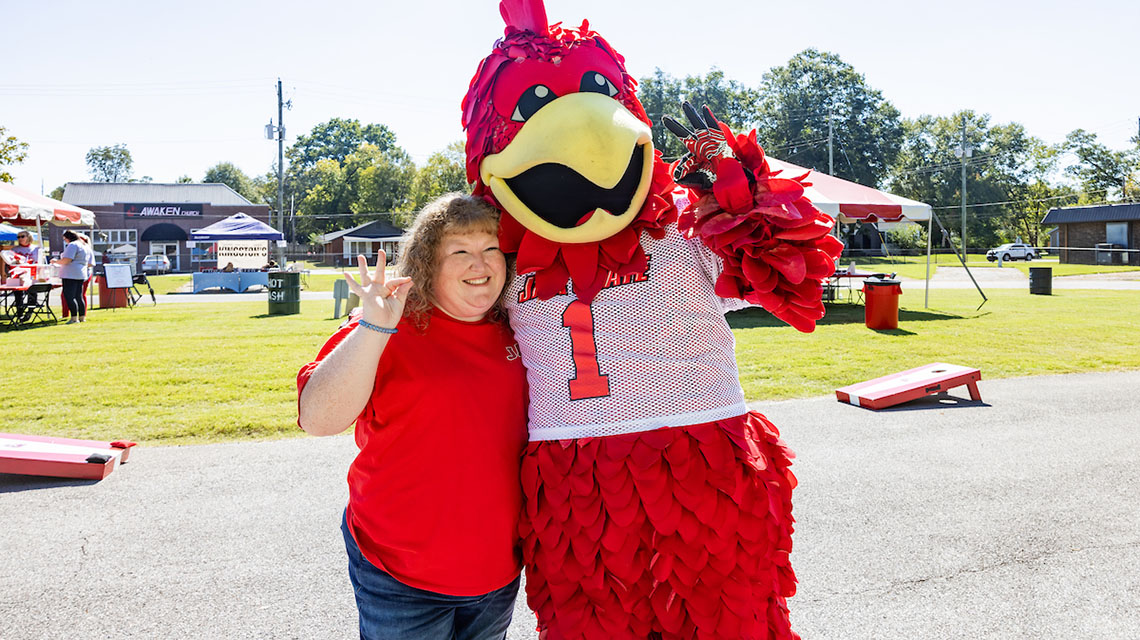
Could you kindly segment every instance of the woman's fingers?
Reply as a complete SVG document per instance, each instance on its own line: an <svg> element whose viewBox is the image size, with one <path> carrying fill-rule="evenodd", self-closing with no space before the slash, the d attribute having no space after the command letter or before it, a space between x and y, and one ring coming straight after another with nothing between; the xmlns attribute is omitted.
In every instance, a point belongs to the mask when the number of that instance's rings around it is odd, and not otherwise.
<svg viewBox="0 0 1140 640"><path fill-rule="evenodd" d="M375 269L374 281L382 285L385 283L386 255L383 250L378 250L377 259Z"/></svg>
<svg viewBox="0 0 1140 640"><path fill-rule="evenodd" d="M348 284L350 292L362 298L364 294L363 288L353 277L350 273L344 272L344 277Z"/></svg>
<svg viewBox="0 0 1140 640"><path fill-rule="evenodd" d="M368 272L368 266L366 256L357 254L357 263L360 279L360 284L364 287L368 287L371 283L371 278Z"/></svg>
<svg viewBox="0 0 1140 640"><path fill-rule="evenodd" d="M408 292L412 290L412 278L408 278L408 282L401 282L391 294L396 295L396 299L400 301L400 305L403 305L408 299Z"/></svg>
<svg viewBox="0 0 1140 640"><path fill-rule="evenodd" d="M390 290L402 306L406 301L408 295L413 284L410 278L405 277L394 279L390 282L396 285Z"/></svg>

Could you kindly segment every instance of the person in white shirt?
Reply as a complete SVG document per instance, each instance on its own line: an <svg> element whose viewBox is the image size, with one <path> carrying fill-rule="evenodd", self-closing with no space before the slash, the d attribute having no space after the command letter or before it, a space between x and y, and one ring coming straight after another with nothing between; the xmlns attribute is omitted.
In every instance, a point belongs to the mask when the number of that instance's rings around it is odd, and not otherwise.
<svg viewBox="0 0 1140 640"><path fill-rule="evenodd" d="M73 312L67 324L73 324L77 322L86 322L86 305L83 293L83 284L90 273L90 266L93 261L93 253L89 245L81 235L69 229L62 234L67 244L61 257L51 262L60 266L60 275L62 282L62 292L65 302Z"/></svg>

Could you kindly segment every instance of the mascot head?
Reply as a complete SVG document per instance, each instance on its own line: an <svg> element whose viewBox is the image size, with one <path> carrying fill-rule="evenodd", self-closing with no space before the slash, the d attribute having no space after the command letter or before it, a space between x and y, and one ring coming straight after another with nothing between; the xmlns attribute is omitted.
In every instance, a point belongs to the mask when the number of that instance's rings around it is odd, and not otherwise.
<svg viewBox="0 0 1140 640"><path fill-rule="evenodd" d="M519 252L519 272L535 272L540 296L549 297L566 285L566 277L572 277L578 297L591 300L610 272L629 273L645 268L638 240L640 230L657 231L676 211L664 196L673 187L666 168L653 148L649 121L635 94L636 81L626 72L623 58L585 22L576 30L548 24L542 0L503 0L499 8L506 24L505 34L481 63L463 102L463 125L467 132L467 178L476 184L476 193L495 203L504 213L501 237L504 250Z"/></svg>

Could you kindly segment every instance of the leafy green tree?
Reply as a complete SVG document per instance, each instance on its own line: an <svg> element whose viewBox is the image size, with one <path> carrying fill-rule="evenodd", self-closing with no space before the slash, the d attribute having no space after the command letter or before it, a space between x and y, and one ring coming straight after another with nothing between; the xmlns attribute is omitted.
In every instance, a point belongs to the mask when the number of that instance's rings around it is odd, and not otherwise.
<svg viewBox="0 0 1140 640"><path fill-rule="evenodd" d="M297 141L286 153L290 163L286 173L286 203L295 196L297 215L296 233L300 237L344 227L365 219L352 213L409 211L416 167L406 152L396 144L394 133L382 124L362 125L358 120L334 118L318 125L307 135L299 136ZM276 175L270 180L266 179L258 185L259 192L265 193L272 184L271 206L276 204Z"/></svg>
<svg viewBox="0 0 1140 640"><path fill-rule="evenodd" d="M49 197L57 200L61 200L65 191L65 185L60 185L54 189L50 192Z"/></svg>
<svg viewBox="0 0 1140 640"><path fill-rule="evenodd" d="M133 160L130 152L124 143L111 146L90 148L86 156L86 160L93 182L126 182L130 180L133 167Z"/></svg>
<svg viewBox="0 0 1140 640"><path fill-rule="evenodd" d="M384 151L395 146L396 136L387 126L380 124L372 124L362 125L359 120L351 119L333 118L327 122L316 125L308 135L299 135L296 141L286 152L290 170L305 171L315 166L318 161L324 159L334 159L341 163L362 144L371 144Z"/></svg>
<svg viewBox="0 0 1140 640"><path fill-rule="evenodd" d="M715 68L702 76L688 76L682 81L657 68L653 75L639 79L638 97L652 123L653 140L655 148L660 150L667 160L675 159L686 153L682 143L661 124L663 116L669 115L688 125L688 121L681 110L681 103L686 100L699 109L707 105L717 117L738 132L748 132L757 118L759 97L756 91L725 77L723 72Z"/></svg>
<svg viewBox="0 0 1140 640"><path fill-rule="evenodd" d="M470 186L466 179L464 142L456 141L447 146L444 150L433 153L428 159L426 164L417 171L412 192L412 209L417 211L429 202L443 194L451 192L470 192Z"/></svg>
<svg viewBox="0 0 1140 640"><path fill-rule="evenodd" d="M11 174L2 170L3 167L21 163L26 159L27 155L26 151L29 145L25 142L18 140L15 136L7 135L7 129L0 125L0 182L13 182L13 178Z"/></svg>
<svg viewBox="0 0 1140 640"><path fill-rule="evenodd" d="M243 171L231 162L220 162L207 170L203 178L202 183L218 183L225 184L244 197L252 202L256 202L258 194L253 182Z"/></svg>
<svg viewBox="0 0 1140 640"><path fill-rule="evenodd" d="M350 199L349 210L355 214L367 214L401 212L410 212L412 191L416 176L416 167L406 152L398 148L383 150L373 144L363 144L353 153L348 156L343 164L346 183ZM370 220L370 216L353 216L352 223L357 224Z"/></svg>
<svg viewBox="0 0 1140 640"><path fill-rule="evenodd" d="M1140 144L1135 150L1115 151L1098 142L1097 135L1078 128L1068 135L1064 144L1065 149L1075 155L1078 160L1077 164L1067 167L1065 172L1078 180L1083 190L1095 199L1102 192L1105 200L1137 198L1140 194L1136 188L1138 173L1140 169Z"/></svg>
<svg viewBox="0 0 1140 640"><path fill-rule="evenodd" d="M176 183L181 184L187 184L196 182L191 176L187 175L181 175L176 181Z"/></svg>
<svg viewBox="0 0 1140 640"><path fill-rule="evenodd" d="M319 160L309 172L314 184L303 197L297 201L297 234L303 237L315 232L322 233L341 226L337 221L337 214L347 212L350 199L349 191L345 178L345 173L339 162L334 159L328 158Z"/></svg>
<svg viewBox="0 0 1140 640"><path fill-rule="evenodd" d="M966 143L972 150L972 156L967 159L967 245L975 249L1000 243L1010 236L1011 215L1019 211L1028 216L1029 206L1049 181L1055 153L1041 141L1028 135L1021 124L990 125L990 116L966 110L947 117L925 116L904 121L904 141L890 175L889 190L899 195L931 204L942 223L957 237L961 228L961 162L954 153L961 145L963 118L966 123Z"/></svg>
<svg viewBox="0 0 1140 640"><path fill-rule="evenodd" d="M278 180L276 171L275 169L259 176L255 176L250 179L253 190L254 197L248 198L256 204L266 204L275 209L277 205L277 192ZM289 193L286 191L286 203L288 203Z"/></svg>
<svg viewBox="0 0 1140 640"><path fill-rule="evenodd" d="M774 68L764 75L761 86L757 129L761 144L772 156L803 166L826 172L829 166L828 147L829 119L832 124L835 176L877 188L883 182L902 145L903 130L898 110L877 90L868 85L863 75L835 54L809 48L791 58L785 66Z"/></svg>

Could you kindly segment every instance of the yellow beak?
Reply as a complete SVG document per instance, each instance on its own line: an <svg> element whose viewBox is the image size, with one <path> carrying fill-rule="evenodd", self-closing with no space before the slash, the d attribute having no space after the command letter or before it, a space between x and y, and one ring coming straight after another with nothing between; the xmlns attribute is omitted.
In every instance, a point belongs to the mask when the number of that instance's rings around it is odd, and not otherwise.
<svg viewBox="0 0 1140 640"><path fill-rule="evenodd" d="M630 224L642 207L650 187L654 157L650 127L638 119L616 100L598 93L574 93L556 99L538 110L523 126L509 145L499 153L485 157L480 166L480 176L504 209L526 228L549 240L564 243L586 243L602 240L615 234ZM541 184L530 192L540 192L525 203L507 182L540 165L555 165L555 172L565 168L565 175L576 173L590 183L590 191L611 190L620 187L625 191L637 184L630 193L629 205L621 212L585 204L582 214L592 213L586 221L568 228L565 220L556 225L544 211ZM633 154L640 146L641 152L638 157ZM624 192L617 200L624 202Z"/></svg>

